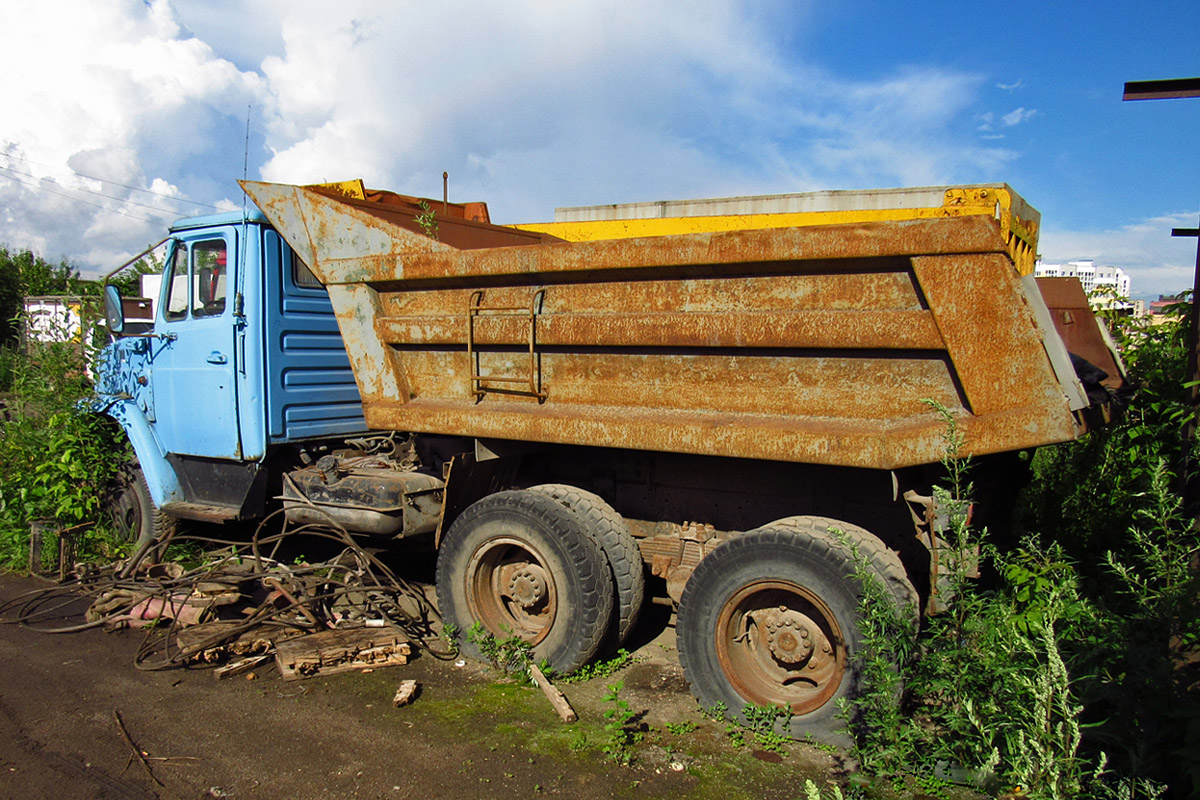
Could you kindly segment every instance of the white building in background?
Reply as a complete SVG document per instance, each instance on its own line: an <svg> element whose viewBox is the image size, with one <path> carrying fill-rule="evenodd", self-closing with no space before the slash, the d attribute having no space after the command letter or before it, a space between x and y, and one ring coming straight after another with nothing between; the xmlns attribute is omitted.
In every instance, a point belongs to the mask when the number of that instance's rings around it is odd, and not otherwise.
<svg viewBox="0 0 1200 800"><path fill-rule="evenodd" d="M81 341L83 331L84 301L81 297L47 296L45 297L27 297L24 301L25 334L30 340L48 343L57 342Z"/></svg>
<svg viewBox="0 0 1200 800"><path fill-rule="evenodd" d="M1111 287L1119 297L1128 298L1131 293L1131 277L1118 267L1110 266L1097 266L1093 260L1080 260L1059 264L1048 264L1038 261L1035 267L1035 277L1075 277L1079 279L1085 292L1090 296L1097 289Z"/></svg>

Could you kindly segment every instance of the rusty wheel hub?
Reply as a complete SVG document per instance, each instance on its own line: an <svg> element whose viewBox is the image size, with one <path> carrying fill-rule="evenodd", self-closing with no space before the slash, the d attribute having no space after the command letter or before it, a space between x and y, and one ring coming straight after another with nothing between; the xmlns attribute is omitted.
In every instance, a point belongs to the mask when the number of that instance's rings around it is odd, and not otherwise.
<svg viewBox="0 0 1200 800"><path fill-rule="evenodd" d="M793 714L804 714L821 707L835 694L841 683L846 667L844 639L835 617L821 599L810 590L789 581L768 580L747 584L727 601L719 614L716 630L716 652L722 670L739 695L756 705L772 705L790 708Z"/></svg>
<svg viewBox="0 0 1200 800"><path fill-rule="evenodd" d="M814 649L812 630L816 628L816 624L806 616L785 606L780 606L778 611L769 613L764 621L767 647L775 660L784 668L793 669L800 667L812 656Z"/></svg>
<svg viewBox="0 0 1200 800"><path fill-rule="evenodd" d="M509 577L508 596L527 611L531 611L544 602L547 596L547 586L544 572L540 566L531 564L518 569Z"/></svg>
<svg viewBox="0 0 1200 800"><path fill-rule="evenodd" d="M513 538L501 537L487 542L474 553L469 563L466 576L468 609L471 615L496 636L514 633L532 644L537 644L548 634L559 609L554 581L543 564L541 554L526 542Z"/></svg>

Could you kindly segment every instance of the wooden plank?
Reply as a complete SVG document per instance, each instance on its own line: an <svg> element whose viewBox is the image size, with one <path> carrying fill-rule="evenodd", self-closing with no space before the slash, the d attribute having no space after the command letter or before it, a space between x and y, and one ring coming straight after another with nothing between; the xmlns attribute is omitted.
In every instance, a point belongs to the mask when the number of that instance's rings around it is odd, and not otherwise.
<svg viewBox="0 0 1200 800"><path fill-rule="evenodd" d="M246 624L243 620L214 620L205 623L180 629L176 636L176 646L192 661L214 662L229 656L243 656L267 653L273 646L273 641L286 635L292 635L289 630L276 628L267 630L257 627L235 636L235 632Z"/></svg>
<svg viewBox="0 0 1200 800"><path fill-rule="evenodd" d="M277 642L276 647L276 661L283 680L296 680L319 675L329 675L341 672L405 664L411 652L411 647L404 633L398 627L389 626L381 628L363 628L325 631Z"/></svg>
<svg viewBox="0 0 1200 800"><path fill-rule="evenodd" d="M393 699L393 706L398 707L411 703L415 695L418 685L417 681L413 680L406 680L401 682L397 690Z"/></svg>
<svg viewBox="0 0 1200 800"><path fill-rule="evenodd" d="M552 706L564 722L571 723L577 721L578 716L563 693L550 683L536 664L530 664L530 671L535 682L550 702Z"/></svg>

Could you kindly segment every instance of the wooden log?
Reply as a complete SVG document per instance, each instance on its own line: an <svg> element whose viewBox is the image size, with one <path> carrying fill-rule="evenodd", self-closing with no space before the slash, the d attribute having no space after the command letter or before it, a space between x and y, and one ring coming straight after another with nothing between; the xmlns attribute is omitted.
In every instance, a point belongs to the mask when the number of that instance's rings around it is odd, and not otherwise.
<svg viewBox="0 0 1200 800"><path fill-rule="evenodd" d="M380 628L334 629L276 642L276 660L283 680L296 680L318 675L327 675L347 671L406 664L412 649L404 633L398 627L388 626Z"/></svg>
<svg viewBox="0 0 1200 800"><path fill-rule="evenodd" d="M563 721L569 723L577 721L578 716L563 693L551 684L536 664L531 664L530 669L533 679Z"/></svg>

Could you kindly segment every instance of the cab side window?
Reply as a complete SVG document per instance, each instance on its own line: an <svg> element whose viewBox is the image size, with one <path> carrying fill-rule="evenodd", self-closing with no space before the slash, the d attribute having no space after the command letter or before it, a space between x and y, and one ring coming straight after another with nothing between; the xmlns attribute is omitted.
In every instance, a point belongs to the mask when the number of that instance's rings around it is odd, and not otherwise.
<svg viewBox="0 0 1200 800"><path fill-rule="evenodd" d="M186 317L189 299L188 288L188 254L186 245L181 242L177 242L175 247L170 270L167 281L167 294L164 305L164 318L169 321L180 320Z"/></svg>
<svg viewBox="0 0 1200 800"><path fill-rule="evenodd" d="M177 241L172 260L166 290L164 318L169 321L181 320L187 317L189 309L193 318L221 315L225 310L227 287L227 247L224 238L190 243Z"/></svg>
<svg viewBox="0 0 1200 800"><path fill-rule="evenodd" d="M223 313L226 303L227 253L225 240L197 242L192 248L193 258L193 273L195 277L196 290L194 294L193 317L211 316L218 316Z"/></svg>
<svg viewBox="0 0 1200 800"><path fill-rule="evenodd" d="M303 260L292 251L291 253L292 265L292 276L294 284L298 287L305 288L314 288L319 289L324 288L320 281Z"/></svg>

